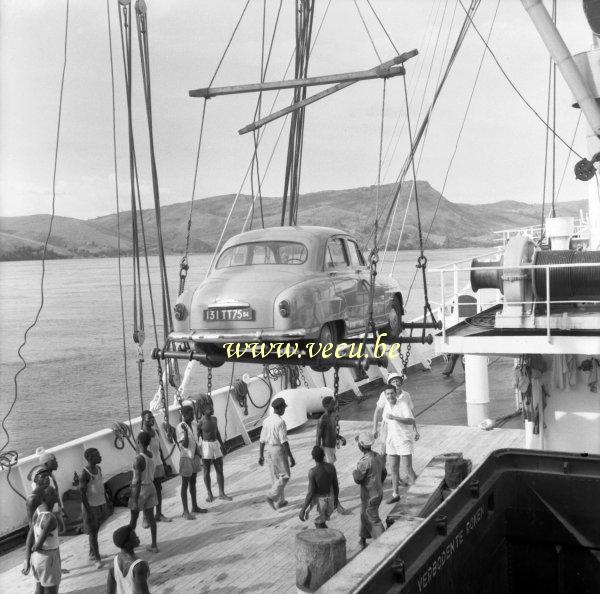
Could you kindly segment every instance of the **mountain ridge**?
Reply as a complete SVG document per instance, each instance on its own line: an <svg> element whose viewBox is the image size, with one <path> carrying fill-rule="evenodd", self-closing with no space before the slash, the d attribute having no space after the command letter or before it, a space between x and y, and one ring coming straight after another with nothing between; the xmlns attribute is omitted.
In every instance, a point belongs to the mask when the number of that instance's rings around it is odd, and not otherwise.
<svg viewBox="0 0 600 594"><path fill-rule="evenodd" d="M449 201L425 181L417 181L417 187L424 239L429 235L425 248L487 247L497 242L496 230L539 225L541 218L541 206L510 200L478 205ZM301 196L298 225L323 225L342 228L364 242L372 232L377 204L377 186L364 186L358 188L312 192ZM118 254L117 214L116 213L85 220L61 216L55 217L47 252L47 258L113 257ZM15 217L0 217L0 260L24 260L41 258L51 215L30 215ZM192 229L189 252L210 252L214 250L236 195L224 194L195 201L192 210ZM404 182L401 187L392 232L389 238L389 249L396 249L401 228L404 227L400 249L414 249L418 247L418 227L412 182ZM190 207L190 201L161 206L161 215L163 238L166 254L184 253ZM239 232L250 215L252 196L240 195L224 240ZM262 208L265 227L279 226L281 198L262 197ZM131 226L131 211L123 211L119 217L121 253L126 256L132 253ZM144 209L142 217L149 253L156 253L157 245L154 209ZM586 209L586 200L558 203L557 208L559 216L578 216L580 209ZM396 184L381 186L379 209L382 222L387 214ZM261 225L260 203L256 198L254 206L253 227ZM387 228L380 241L385 245L388 234ZM405 211L410 198L410 204L405 218Z"/></svg>

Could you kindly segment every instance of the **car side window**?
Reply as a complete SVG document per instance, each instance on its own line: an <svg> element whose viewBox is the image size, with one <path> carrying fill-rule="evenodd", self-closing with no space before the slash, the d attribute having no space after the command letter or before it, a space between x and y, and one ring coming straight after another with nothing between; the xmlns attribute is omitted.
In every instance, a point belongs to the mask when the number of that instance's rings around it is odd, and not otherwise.
<svg viewBox="0 0 600 594"><path fill-rule="evenodd" d="M347 267L349 263L344 245L343 240L339 238L335 238L328 241L325 257L325 269L330 269L334 268Z"/></svg>
<svg viewBox="0 0 600 594"><path fill-rule="evenodd" d="M353 266L366 266L365 261L362 253L357 244L354 240L347 239L346 242L347 244L351 262Z"/></svg>

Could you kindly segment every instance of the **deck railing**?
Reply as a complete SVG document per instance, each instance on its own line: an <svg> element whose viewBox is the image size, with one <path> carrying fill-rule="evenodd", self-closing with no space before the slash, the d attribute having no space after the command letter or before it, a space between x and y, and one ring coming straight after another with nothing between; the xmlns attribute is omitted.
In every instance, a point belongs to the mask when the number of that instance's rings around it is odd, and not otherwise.
<svg viewBox="0 0 600 594"><path fill-rule="evenodd" d="M563 268L600 268L600 263L560 263L539 265L527 264L521 265L497 266L491 265L484 269L488 271L507 271L521 270L530 272L537 269L544 270L545 280L545 299L541 300L521 301L506 300L497 289L492 289L497 295L497 299L483 302L480 295L481 291L476 292L477 304L477 313L501 303L505 304L530 306L532 316L536 305L542 304L546 305L545 318L546 338L548 342L552 342L551 311L551 305L568 304L579 304L600 305L600 299L581 298L577 299L552 299L553 290L551 270ZM460 274L470 274L474 270L482 271L481 267L476 268L472 266L464 267L458 267L463 261L450 264L442 267L429 269L432 274L439 273L441 298L439 303L432 302L438 309L443 326L442 337L446 343L446 332L448 325L452 325L460 321L454 314L458 312L458 299L461 294L469 293L470 283L461 291L457 291ZM454 288L454 294L447 300L446 287L451 284ZM451 317L447 313L447 304L452 304L454 308ZM452 275L452 282L447 280L448 275Z"/></svg>

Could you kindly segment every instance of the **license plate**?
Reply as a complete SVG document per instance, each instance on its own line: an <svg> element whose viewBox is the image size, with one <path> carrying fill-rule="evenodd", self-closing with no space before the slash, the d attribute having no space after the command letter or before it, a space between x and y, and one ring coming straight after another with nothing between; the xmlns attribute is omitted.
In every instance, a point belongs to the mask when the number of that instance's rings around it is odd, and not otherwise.
<svg viewBox="0 0 600 594"><path fill-rule="evenodd" d="M212 308L204 310L204 321L254 321L254 310L250 308Z"/></svg>

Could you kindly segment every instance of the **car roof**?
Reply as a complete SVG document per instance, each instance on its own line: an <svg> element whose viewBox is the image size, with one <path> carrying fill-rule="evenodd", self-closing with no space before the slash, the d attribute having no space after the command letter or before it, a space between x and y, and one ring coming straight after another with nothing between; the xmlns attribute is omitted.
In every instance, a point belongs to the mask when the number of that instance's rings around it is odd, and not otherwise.
<svg viewBox="0 0 600 594"><path fill-rule="evenodd" d="M286 226L282 227L272 227L256 229L236 235L227 241L224 247L252 241L267 240L302 241L300 240L311 241L326 238L333 235L342 235L351 236L348 232L335 228L315 226Z"/></svg>

